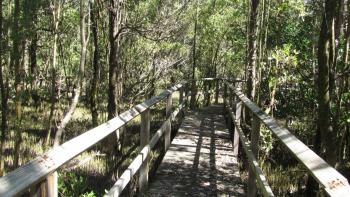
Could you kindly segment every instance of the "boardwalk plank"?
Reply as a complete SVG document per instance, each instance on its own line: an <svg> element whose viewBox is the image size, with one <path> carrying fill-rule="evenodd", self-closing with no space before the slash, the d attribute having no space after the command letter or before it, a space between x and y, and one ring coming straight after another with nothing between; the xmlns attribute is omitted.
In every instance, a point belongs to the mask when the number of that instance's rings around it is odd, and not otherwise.
<svg viewBox="0 0 350 197"><path fill-rule="evenodd" d="M215 105L204 108L199 111L190 113L184 120L178 132L164 158L158 170L154 180L150 184L149 196L245 196L242 183L239 177L237 162L233 154L232 144L224 121L222 105Z"/></svg>

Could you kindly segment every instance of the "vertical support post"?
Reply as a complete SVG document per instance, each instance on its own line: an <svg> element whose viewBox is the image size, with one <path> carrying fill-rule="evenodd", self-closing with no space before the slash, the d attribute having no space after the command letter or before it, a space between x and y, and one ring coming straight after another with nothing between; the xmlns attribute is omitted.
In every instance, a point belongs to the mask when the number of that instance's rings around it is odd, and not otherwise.
<svg viewBox="0 0 350 197"><path fill-rule="evenodd" d="M231 88L229 88L229 108L233 108L233 94L234 94Z"/></svg>
<svg viewBox="0 0 350 197"><path fill-rule="evenodd" d="M181 87L179 91L179 103L180 105L183 101L183 99L184 87Z"/></svg>
<svg viewBox="0 0 350 197"><path fill-rule="evenodd" d="M227 101L226 103L227 95L227 85L224 81L224 90L223 94L224 104L224 108L227 109Z"/></svg>
<svg viewBox="0 0 350 197"><path fill-rule="evenodd" d="M181 89L180 87L179 94L179 106L183 103L184 99L184 95L183 97L184 91L184 87L182 87ZM184 106L183 108L180 112L180 118L182 119L184 116Z"/></svg>
<svg viewBox="0 0 350 197"><path fill-rule="evenodd" d="M169 94L167 98L166 109L166 126L164 135L165 139L165 152L167 151L170 145L171 139L171 119L170 114L171 116L172 102L172 94L173 93Z"/></svg>
<svg viewBox="0 0 350 197"><path fill-rule="evenodd" d="M242 101L239 101L239 98L235 96L236 100L235 109L235 127L234 132L233 149L233 156L237 158L239 150L239 133L237 128L240 127L241 119L242 109L242 105L243 105ZM239 82L238 85L237 89L240 91L241 89L241 85Z"/></svg>
<svg viewBox="0 0 350 197"><path fill-rule="evenodd" d="M58 197L58 174L56 170L55 172L48 176L47 179L47 196L50 197Z"/></svg>
<svg viewBox="0 0 350 197"><path fill-rule="evenodd" d="M142 149L149 144L150 132L150 110L148 109L141 114L141 120L140 139L140 149ZM139 180L140 194L142 194L147 190L148 184L149 161L149 159L148 155L144 155L143 157L146 157L140 168L139 175Z"/></svg>
<svg viewBox="0 0 350 197"><path fill-rule="evenodd" d="M259 148L258 143L259 145L260 129L260 120L254 115L253 114L252 129L251 138L251 142L250 147L257 160L258 158L258 152ZM248 177L248 197L255 197L257 193L256 180L255 174L251 168L249 168Z"/></svg>
<svg viewBox="0 0 350 197"><path fill-rule="evenodd" d="M220 80L217 78L216 79L216 83L215 98L215 104L218 104L219 94L219 84Z"/></svg>
<svg viewBox="0 0 350 197"><path fill-rule="evenodd" d="M190 105L190 109L194 109L196 104L196 80L193 79L192 81L191 88L191 94Z"/></svg>
<svg viewBox="0 0 350 197"><path fill-rule="evenodd" d="M34 197L46 197L51 195L53 195L48 193L48 181L47 179L35 185L30 188L30 192L29 196Z"/></svg>
<svg viewBox="0 0 350 197"><path fill-rule="evenodd" d="M228 90L229 93L228 98L229 99L227 109L228 107L228 115L229 113L228 122L228 128L231 135L232 137L232 133L234 129L234 127L233 118L231 112L232 111L233 95L232 89L231 89L229 85Z"/></svg>
<svg viewBox="0 0 350 197"><path fill-rule="evenodd" d="M189 102L188 99L189 89L188 91L189 87L187 86L189 86L187 82L184 87L184 93L185 99L184 97L185 103L185 110L187 111L189 103L188 105Z"/></svg>

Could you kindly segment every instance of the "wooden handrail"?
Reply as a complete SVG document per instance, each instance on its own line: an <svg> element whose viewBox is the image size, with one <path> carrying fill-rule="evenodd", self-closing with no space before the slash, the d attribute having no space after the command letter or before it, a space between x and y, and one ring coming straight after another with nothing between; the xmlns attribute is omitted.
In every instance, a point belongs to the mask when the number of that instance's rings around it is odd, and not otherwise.
<svg viewBox="0 0 350 197"><path fill-rule="evenodd" d="M307 170L315 179L322 187L329 196L348 196L350 193L350 187L347 179L315 153L307 146L285 128L281 126L279 126L276 120L268 115L258 107L255 103L250 100L239 90L230 84L226 82L227 86L232 90L233 90L235 95L254 115L257 118L270 130L275 134L280 141L292 154L297 160L305 166Z"/></svg>
<svg viewBox="0 0 350 197"><path fill-rule="evenodd" d="M154 105L165 99L171 94L184 86L185 82L179 83L181 84L176 85L154 97L122 113L118 116L84 133L70 140L59 146L53 148L47 152L24 165L11 172L5 176L0 178L0 197L8 197L20 195L32 187L43 181L51 174L63 165L105 138L116 130L122 127L139 115Z"/></svg>
<svg viewBox="0 0 350 197"><path fill-rule="evenodd" d="M134 107L114 118L54 148L17 169L5 176L0 178L0 196L3 197L17 196L40 183L63 165L105 138L118 129L124 126L136 117L142 114L142 131L144 135L141 144L142 149L137 156L111 189L106 196L118 196L136 173L140 171L141 178L140 183L140 188L145 187L142 185L148 182L148 165L144 165L148 161L151 150L163 135L168 139L171 126L171 122L182 110L187 102L188 94L183 100L183 86L187 83L183 82L140 104ZM264 196L274 196L261 169L258 165L257 159L252 148L253 144L249 143L242 131L240 125L240 116L243 105L253 113L255 118L262 122L269 129L274 133L281 142L292 154L296 158L304 165L329 196L347 196L350 192L350 187L347 179L343 176L286 129L278 125L275 119L269 116L254 103L247 98L240 90L235 88L231 83L240 82L244 82L244 80L231 80L216 78L204 78L195 81L224 81L224 103L230 115L230 122L234 122L234 155L238 156L238 140L240 140L251 167L250 169L256 180L259 188L262 192ZM156 104L167 98L166 120L158 131L153 136L149 141L149 109ZM172 93L181 89L180 98L180 105L173 111L171 111L171 97ZM227 89L231 90L237 99L235 113L233 113L232 107L233 101L232 94L227 95ZM169 140L165 139L165 148L169 147ZM216 92L219 92L219 85L216 85ZM226 100L229 97L229 104L228 106Z"/></svg>
<svg viewBox="0 0 350 197"><path fill-rule="evenodd" d="M255 187L255 178L257 182L257 184L264 197L273 197L274 195L271 188L268 183L267 179L263 173L262 169L259 167L257 159L251 149L251 143L248 141L243 132L240 125L242 109L242 102L237 102L235 108L235 113L231 105L232 103L231 101L229 105L226 104L226 98L227 94L225 93L224 100L225 106L228 112L229 116L229 126L233 121L234 123L234 136L233 143L234 141L233 149L234 155L237 159L238 155L239 143L240 140L242 145L245 153L247 157L250 171L251 172L255 175L253 183ZM225 91L227 90L227 84L225 84ZM230 130L232 130L231 126L230 126ZM250 189L252 188L247 188Z"/></svg>
<svg viewBox="0 0 350 197"><path fill-rule="evenodd" d="M186 101L183 101L176 110L170 114L166 121L162 124L161 128L157 130L148 144L142 149L138 155L118 179L114 185L105 196L107 197L111 197L118 196L121 194L123 190L131 180L132 178L146 161L146 158L149 157L150 152L154 147L156 144L166 131L168 126L169 122L173 121L175 118L184 107Z"/></svg>

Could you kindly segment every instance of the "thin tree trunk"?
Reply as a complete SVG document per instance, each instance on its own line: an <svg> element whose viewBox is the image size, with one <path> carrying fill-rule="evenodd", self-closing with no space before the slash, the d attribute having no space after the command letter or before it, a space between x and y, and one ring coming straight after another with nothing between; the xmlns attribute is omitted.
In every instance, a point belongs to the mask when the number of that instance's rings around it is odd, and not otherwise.
<svg viewBox="0 0 350 197"><path fill-rule="evenodd" d="M155 87L156 75L155 77L156 73L156 54L154 54L152 64L152 74L150 82L151 86L150 84L150 90L148 95L148 99L152 98L155 94Z"/></svg>
<svg viewBox="0 0 350 197"><path fill-rule="evenodd" d="M259 9L259 4L260 0L251 0L251 10L250 17L249 32L248 59L248 65L247 72L248 70L247 83L247 94L248 98L253 99L255 98L256 73L257 55L257 34L258 26L257 24L258 20L257 20Z"/></svg>
<svg viewBox="0 0 350 197"><path fill-rule="evenodd" d="M52 13L53 17L53 44L52 53L51 76L52 79L51 84L51 101L50 112L48 120L48 126L47 130L48 132L46 141L46 145L49 145L51 136L51 130L52 128L55 108L56 98L56 76L57 52L58 32L58 27L61 15L61 3L63 3L59 0L54 0L53 3Z"/></svg>
<svg viewBox="0 0 350 197"><path fill-rule="evenodd" d="M326 0L325 13L323 19L319 40L318 55L318 67L319 71L318 80L318 127L321 137L321 152L324 157L326 161L332 165L335 165L337 158L337 151L333 148L337 146L337 142L336 133L333 131L330 119L331 118L330 99L330 71L335 61L335 34L335 24L336 10L337 0Z"/></svg>
<svg viewBox="0 0 350 197"><path fill-rule="evenodd" d="M20 9L19 0L15 0L14 12L12 36L13 42L13 47L11 59L11 68L14 68L15 82L15 115L16 113L15 127L16 135L14 151L14 167L18 167L19 165L20 150L20 146L22 139L21 130L20 132L22 113L22 107L21 96L23 87L21 82L23 74L23 71L21 67L20 60L20 54L19 47L20 43L19 26L19 17Z"/></svg>
<svg viewBox="0 0 350 197"><path fill-rule="evenodd" d="M348 89L347 84L348 81L347 76L341 77L337 80L339 84L339 94L337 97L336 105L335 110L336 110L334 119L333 124L334 130L340 132L338 131L343 131L343 133L339 133L341 137L339 149L338 153L339 153L338 159L339 158L338 162L341 162L336 166L340 165L340 163L344 161L344 156L346 144L346 140L348 135L348 132L346 126L346 122L342 130L340 127L340 123L339 119L341 118L342 100L343 93L345 93ZM349 42L350 40L350 16L346 14L346 19L347 21L344 32L345 38L343 57L342 71L343 70L347 69L348 63ZM349 14L349 5L350 1L347 1L347 4L344 4L344 13L346 10ZM344 108L346 112L347 105L346 107L347 102L345 100L345 104Z"/></svg>
<svg viewBox="0 0 350 197"><path fill-rule="evenodd" d="M38 36L36 32L34 32L33 38L31 42L29 51L30 67L30 74L32 78L31 83L31 96L34 103L34 106L36 111L41 102L41 100L37 91L38 76L37 65L37 48Z"/></svg>
<svg viewBox="0 0 350 197"><path fill-rule="evenodd" d="M87 50L88 38L85 36L90 34L86 32L86 24L85 26L87 15L89 14L84 11L85 7L85 3L83 3L87 1L81 0L80 1L80 42L81 40L80 64L79 68L78 77L77 88L75 92L75 95L67 113L65 115L60 124L56 133L54 142L54 146L58 146L60 143L62 136L63 133L66 126L69 122L70 121L79 101L79 98L84 85L85 61L86 63Z"/></svg>
<svg viewBox="0 0 350 197"><path fill-rule="evenodd" d="M198 19L198 12L199 0L197 0L196 5L196 15L194 29L194 34L192 50L193 59L192 70L192 76L191 91L190 108L193 109L195 108L196 96L196 83L195 79L196 63L196 47L197 37Z"/></svg>
<svg viewBox="0 0 350 197"><path fill-rule="evenodd" d="M250 20L249 21L249 31L248 38L249 36L248 49L248 55L247 76L247 97L252 100L255 101L256 81L257 81L256 77L257 51L257 35L258 23L257 25L258 20L257 20L259 9L259 4L260 0L251 0ZM246 107L245 114L245 120L247 124L250 124L250 114L248 109Z"/></svg>
<svg viewBox="0 0 350 197"><path fill-rule="evenodd" d="M91 86L90 105L91 112L92 116L92 120L93 126L97 126L98 124L98 100L97 102L98 96L98 88L100 69L100 62L99 64L100 53L98 35L98 8L95 3L90 2L91 17L92 27L92 31L94 48L93 61L92 65L93 69L93 77Z"/></svg>
<svg viewBox="0 0 350 197"><path fill-rule="evenodd" d="M118 115L119 111L120 104L120 98L122 94L123 80L122 78L123 70L122 66L119 61L119 53L121 41L120 33L122 22L122 10L123 0L110 0L109 17L109 41L110 45L109 64L109 75L108 98L108 119L111 119ZM121 128L107 138L107 150L111 155L108 160L107 166L110 170L114 171L115 167L115 162L117 155L121 153L121 137L120 139ZM112 179L118 178L118 170L116 170L116 173L112 172Z"/></svg>
<svg viewBox="0 0 350 197"><path fill-rule="evenodd" d="M4 46L3 39L1 39L0 42L0 81L1 101L1 116L2 114L1 122L1 126L0 147L0 177L4 175L5 171L4 170L4 144L7 133L7 127L8 129L7 122L8 109L7 106L8 99L7 92L7 83L5 82L4 75L4 71L3 62L2 60L4 56L4 52L3 47ZM0 37L3 38L3 4L2 0L0 0Z"/></svg>
<svg viewBox="0 0 350 197"><path fill-rule="evenodd" d="M271 116L274 117L274 111L275 99L275 95L276 95L278 79L277 79L273 81L273 84L271 88L270 89L270 102L269 106L265 112L268 113L272 112L271 113ZM277 67L279 63L276 59L276 65L274 71L275 71L274 76L277 77L278 77ZM272 65L270 60L270 62L270 68Z"/></svg>

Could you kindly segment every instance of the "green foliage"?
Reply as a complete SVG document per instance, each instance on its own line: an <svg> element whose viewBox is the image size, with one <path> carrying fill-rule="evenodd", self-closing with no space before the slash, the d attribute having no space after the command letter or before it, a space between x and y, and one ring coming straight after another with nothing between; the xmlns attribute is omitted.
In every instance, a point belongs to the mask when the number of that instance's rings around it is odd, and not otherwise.
<svg viewBox="0 0 350 197"><path fill-rule="evenodd" d="M60 196L70 196L91 197L96 197L96 195L93 191L89 191L86 177L85 177L74 172L61 172L59 173L58 174L58 191Z"/></svg>
<svg viewBox="0 0 350 197"><path fill-rule="evenodd" d="M270 153L270 152L273 148L273 147L275 140L275 139L271 131L264 126L261 126L260 131L261 138L260 139L260 151L263 155L262 154L262 158L266 159Z"/></svg>

